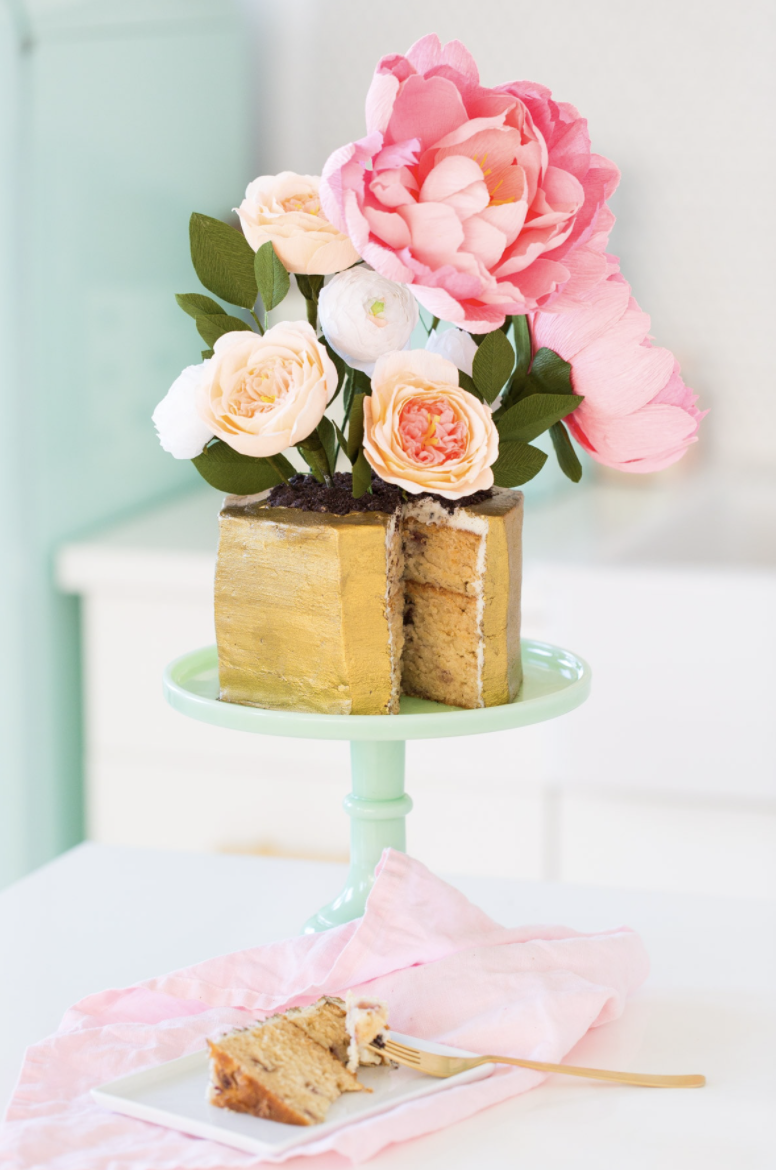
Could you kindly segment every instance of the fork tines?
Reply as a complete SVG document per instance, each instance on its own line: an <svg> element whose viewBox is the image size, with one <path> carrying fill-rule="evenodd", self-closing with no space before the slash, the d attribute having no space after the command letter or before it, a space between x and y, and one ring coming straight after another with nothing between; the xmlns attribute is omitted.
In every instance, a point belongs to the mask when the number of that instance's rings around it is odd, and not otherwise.
<svg viewBox="0 0 776 1170"><path fill-rule="evenodd" d="M380 1051L385 1053L389 1056L403 1063L420 1063L421 1054L419 1050L402 1045L390 1039L385 1038L383 1044L380 1048L372 1045L375 1051Z"/></svg>

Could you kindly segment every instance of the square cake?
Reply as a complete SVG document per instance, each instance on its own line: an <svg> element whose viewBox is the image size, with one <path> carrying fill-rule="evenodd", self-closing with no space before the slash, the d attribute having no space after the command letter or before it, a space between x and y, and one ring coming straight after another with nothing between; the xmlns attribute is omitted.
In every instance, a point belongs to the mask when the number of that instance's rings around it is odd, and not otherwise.
<svg viewBox="0 0 776 1170"><path fill-rule="evenodd" d="M275 709L341 714L392 714L398 712L401 693L469 709L514 701L521 683L520 609L522 493L496 488L470 504L449 507L428 495L407 501L391 497L392 510L337 513L274 505L265 497L227 497L220 515L220 539L215 588L215 612L221 699Z"/></svg>

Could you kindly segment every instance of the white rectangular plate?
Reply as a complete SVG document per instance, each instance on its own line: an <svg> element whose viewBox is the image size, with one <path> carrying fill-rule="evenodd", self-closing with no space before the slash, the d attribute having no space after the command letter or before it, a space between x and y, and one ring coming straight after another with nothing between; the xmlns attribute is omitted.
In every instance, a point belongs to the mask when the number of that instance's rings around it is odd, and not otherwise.
<svg viewBox="0 0 776 1170"><path fill-rule="evenodd" d="M205 1098L209 1078L207 1049L105 1084L92 1091L93 1099L109 1110L257 1154L276 1154L318 1139L349 1124L377 1115L405 1102L490 1076L494 1066L487 1065L444 1079L430 1077L405 1067L367 1067L359 1069L359 1079L372 1093L345 1093L332 1105L324 1123L308 1126L294 1126L233 1112L210 1105ZM438 1054L457 1056L473 1056L470 1052L392 1032L391 1037L400 1043Z"/></svg>

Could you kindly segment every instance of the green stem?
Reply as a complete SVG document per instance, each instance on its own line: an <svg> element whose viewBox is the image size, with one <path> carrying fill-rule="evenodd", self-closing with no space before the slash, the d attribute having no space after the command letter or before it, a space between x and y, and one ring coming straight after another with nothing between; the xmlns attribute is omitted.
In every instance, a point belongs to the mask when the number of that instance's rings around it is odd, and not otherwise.
<svg viewBox="0 0 776 1170"><path fill-rule="evenodd" d="M514 341L516 353L516 365L506 390L502 393L501 400L493 416L494 420L498 420L504 412L517 402L524 391L533 356L531 331L527 315L514 315L512 319L514 330Z"/></svg>
<svg viewBox="0 0 776 1170"><path fill-rule="evenodd" d="M320 482L324 482L328 487L332 487L331 471L325 449L315 431L307 439L298 445L315 478Z"/></svg>
<svg viewBox="0 0 776 1170"><path fill-rule="evenodd" d="M265 333L265 329L257 315L253 309L250 310L250 312L258 328L259 333L262 335Z"/></svg>
<svg viewBox="0 0 776 1170"><path fill-rule="evenodd" d="M275 458L267 455L265 458L286 485L289 485L289 480L285 474L279 461Z"/></svg>

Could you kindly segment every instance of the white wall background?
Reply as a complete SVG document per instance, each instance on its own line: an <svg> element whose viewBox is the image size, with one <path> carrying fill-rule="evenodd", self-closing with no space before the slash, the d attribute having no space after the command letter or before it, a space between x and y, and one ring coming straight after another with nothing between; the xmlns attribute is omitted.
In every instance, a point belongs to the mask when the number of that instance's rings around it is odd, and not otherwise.
<svg viewBox="0 0 776 1170"><path fill-rule="evenodd" d="M655 339L678 354L685 377L714 411L704 427L703 455L733 467L774 466L771 427L763 425L773 402L772 336L776 319L772 193L776 185L772 127L774 108L774 29L776 6L769 0L739 0L733 5L715 0L560 0L541 4L520 0L395 0L388 4L341 0L244 0L261 19L262 49L270 61L257 122L266 169L319 173L330 150L363 134L363 102L375 63L385 53L405 51L419 36L435 30L443 40L461 38L475 55L486 85L525 77L548 85L556 98L572 102L588 118L594 150L614 159L623 175L612 205L619 219L611 243L642 307L651 314Z"/></svg>

